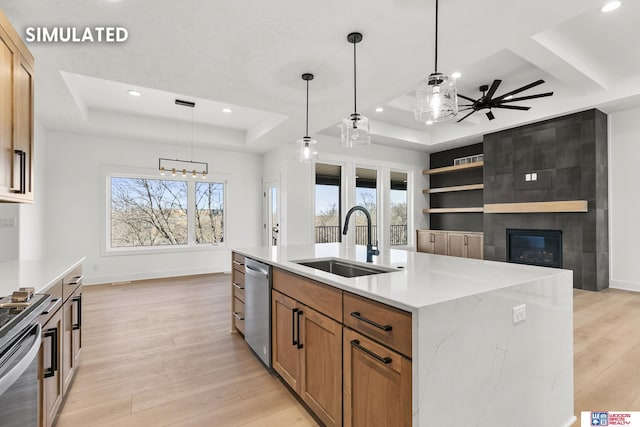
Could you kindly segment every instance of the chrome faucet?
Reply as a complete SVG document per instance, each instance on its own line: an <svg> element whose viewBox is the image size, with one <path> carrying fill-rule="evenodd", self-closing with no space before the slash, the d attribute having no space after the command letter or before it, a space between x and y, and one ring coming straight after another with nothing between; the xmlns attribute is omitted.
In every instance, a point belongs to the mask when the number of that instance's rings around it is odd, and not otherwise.
<svg viewBox="0 0 640 427"><path fill-rule="evenodd" d="M372 245L372 226L371 217L367 209L361 206L354 206L348 211L346 215L345 222L343 230L343 235L346 235L348 231L348 227L350 216L356 211L361 211L365 214L367 221L367 249L366 262L373 263L373 255L379 256L378 242L376 241L375 245Z"/></svg>

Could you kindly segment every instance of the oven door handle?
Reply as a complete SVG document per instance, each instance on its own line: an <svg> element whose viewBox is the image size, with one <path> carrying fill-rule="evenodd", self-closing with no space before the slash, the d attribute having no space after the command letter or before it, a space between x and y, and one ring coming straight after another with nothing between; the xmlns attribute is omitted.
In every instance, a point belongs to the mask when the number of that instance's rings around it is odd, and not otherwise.
<svg viewBox="0 0 640 427"><path fill-rule="evenodd" d="M16 342L16 346L22 345L27 340L30 335L34 335L35 337L29 349L20 360L11 360L15 355L11 356L7 362L7 366L15 365L8 369L6 373L0 378L0 396L17 381L20 376L26 371L29 366L37 356L40 349L41 341L41 328L40 324L36 324L23 334ZM15 352L18 352L17 347Z"/></svg>

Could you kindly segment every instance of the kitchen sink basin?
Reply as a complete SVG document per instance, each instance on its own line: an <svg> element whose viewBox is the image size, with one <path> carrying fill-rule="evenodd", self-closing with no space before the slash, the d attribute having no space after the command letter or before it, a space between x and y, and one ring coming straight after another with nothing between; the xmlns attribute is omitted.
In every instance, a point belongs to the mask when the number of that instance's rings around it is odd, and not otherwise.
<svg viewBox="0 0 640 427"><path fill-rule="evenodd" d="M348 278L392 272L397 270L391 268L376 266L363 265L336 258L330 258L328 259L307 260L297 261L293 261L297 264L320 270Z"/></svg>

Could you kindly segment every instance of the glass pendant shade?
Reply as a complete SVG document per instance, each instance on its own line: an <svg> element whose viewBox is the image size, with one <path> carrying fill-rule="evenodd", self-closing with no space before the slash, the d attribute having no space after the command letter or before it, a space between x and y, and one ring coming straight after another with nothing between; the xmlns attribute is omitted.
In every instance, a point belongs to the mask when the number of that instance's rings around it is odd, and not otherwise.
<svg viewBox="0 0 640 427"><path fill-rule="evenodd" d="M317 159L318 152L317 147L317 140L311 138L306 136L301 139L297 140L297 157L300 162L310 162Z"/></svg>
<svg viewBox="0 0 640 427"><path fill-rule="evenodd" d="M370 144L371 140L369 120L366 116L361 115L358 113L352 113L349 118L342 120L341 131L341 142L344 147L356 147Z"/></svg>
<svg viewBox="0 0 640 427"><path fill-rule="evenodd" d="M447 75L439 73L433 73L419 84L416 90L416 106L414 109L414 116L417 121L427 123L428 121L435 122L441 122L455 117L458 111L456 83L456 80Z"/></svg>

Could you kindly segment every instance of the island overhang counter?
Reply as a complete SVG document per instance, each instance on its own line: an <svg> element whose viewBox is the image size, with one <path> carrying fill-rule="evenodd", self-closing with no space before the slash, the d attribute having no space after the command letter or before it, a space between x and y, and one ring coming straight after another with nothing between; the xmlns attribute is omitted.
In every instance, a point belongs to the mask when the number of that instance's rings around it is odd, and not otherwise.
<svg viewBox="0 0 640 427"><path fill-rule="evenodd" d="M436 255L400 250L383 250L373 263L366 264L366 247L338 243L233 249L235 253L269 264L275 268L411 313L412 426L570 426L575 420L573 412L573 302L572 271ZM359 264L390 268L390 272L349 278L301 265L296 262L336 258Z"/></svg>

